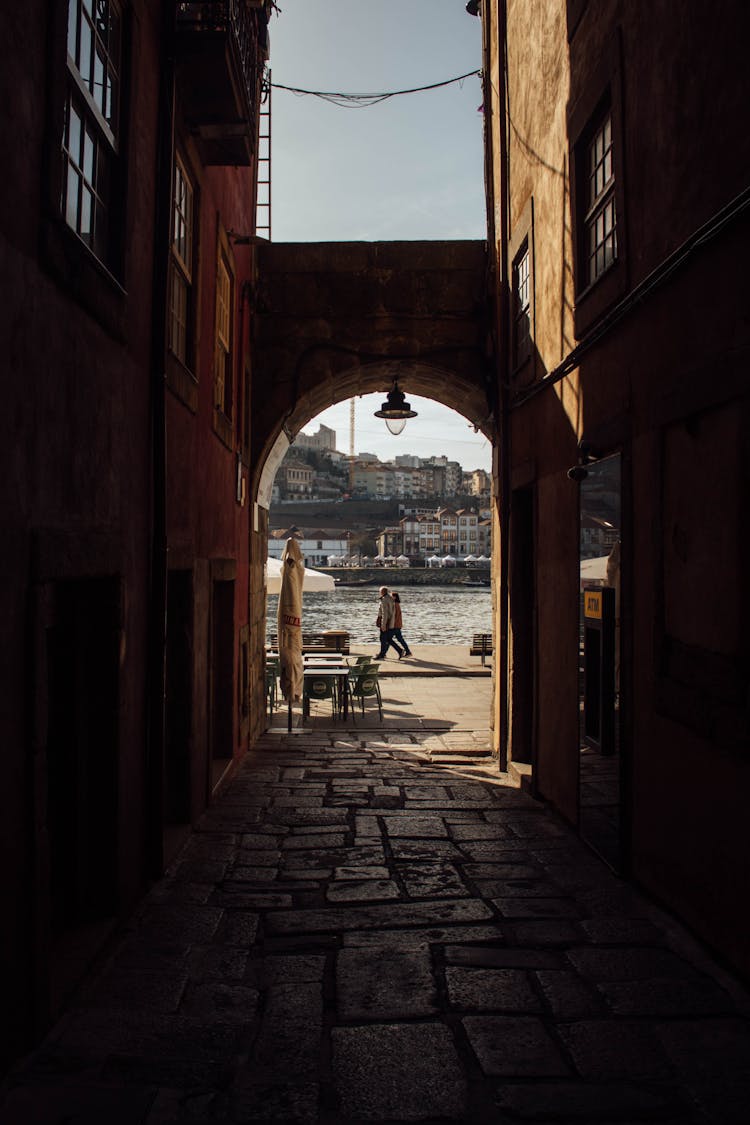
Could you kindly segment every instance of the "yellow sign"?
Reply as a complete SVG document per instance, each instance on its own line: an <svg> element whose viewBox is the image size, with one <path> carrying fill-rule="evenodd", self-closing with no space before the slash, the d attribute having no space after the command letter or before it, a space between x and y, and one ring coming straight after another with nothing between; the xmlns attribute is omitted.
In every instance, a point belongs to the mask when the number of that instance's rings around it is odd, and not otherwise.
<svg viewBox="0 0 750 1125"><path fill-rule="evenodd" d="M602 606L603 600L601 592L586 591L585 595L584 616L588 618L602 619Z"/></svg>

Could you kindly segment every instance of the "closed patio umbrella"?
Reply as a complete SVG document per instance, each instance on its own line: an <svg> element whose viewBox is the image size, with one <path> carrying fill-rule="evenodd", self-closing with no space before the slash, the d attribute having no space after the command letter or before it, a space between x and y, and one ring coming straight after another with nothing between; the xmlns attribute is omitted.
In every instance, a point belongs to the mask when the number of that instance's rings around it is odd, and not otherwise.
<svg viewBox="0 0 750 1125"><path fill-rule="evenodd" d="M277 622L277 633L280 668L280 685L283 697L288 701L288 730L292 729L292 702L301 700L303 683L302 633L302 608L303 564L299 543L293 538L288 538L281 560L282 568L281 586L279 596Z"/></svg>

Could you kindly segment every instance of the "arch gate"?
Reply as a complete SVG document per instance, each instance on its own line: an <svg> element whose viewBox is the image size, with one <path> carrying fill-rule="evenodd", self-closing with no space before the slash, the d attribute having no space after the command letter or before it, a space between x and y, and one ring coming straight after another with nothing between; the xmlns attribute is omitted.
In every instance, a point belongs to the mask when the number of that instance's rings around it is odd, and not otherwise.
<svg viewBox="0 0 750 1125"><path fill-rule="evenodd" d="M307 423L330 405L371 392L388 392L396 375L405 394L425 396L457 411L495 444L497 439L496 377L487 281L488 247L483 241L436 241L430 242L336 243L257 243L253 321L253 371L251 401L253 462L250 494L255 504L251 558L251 631L256 643L255 664L260 669L262 659L264 606L262 564L266 554L269 495L276 470L288 446Z"/></svg>

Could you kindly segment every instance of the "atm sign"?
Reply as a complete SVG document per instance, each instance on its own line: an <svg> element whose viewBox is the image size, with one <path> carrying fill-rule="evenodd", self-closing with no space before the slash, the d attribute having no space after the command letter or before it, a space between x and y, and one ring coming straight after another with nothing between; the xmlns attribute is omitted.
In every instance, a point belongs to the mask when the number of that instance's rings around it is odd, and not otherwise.
<svg viewBox="0 0 750 1125"><path fill-rule="evenodd" d="M599 592L585 591L584 617L602 620L602 602L603 604L602 594Z"/></svg>

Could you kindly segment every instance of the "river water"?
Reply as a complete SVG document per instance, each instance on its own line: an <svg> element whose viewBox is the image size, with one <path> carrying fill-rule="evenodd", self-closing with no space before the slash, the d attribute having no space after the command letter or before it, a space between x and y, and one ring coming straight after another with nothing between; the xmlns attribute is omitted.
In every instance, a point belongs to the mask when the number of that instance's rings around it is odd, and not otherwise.
<svg viewBox="0 0 750 1125"><path fill-rule="evenodd" d="M410 646L421 644L470 644L474 633L492 631L491 593L488 587L462 588L455 586L411 586L398 591L401 599L404 638ZM378 588L374 586L365 588L339 587L328 593L308 593L303 596L302 626L303 632L319 632L329 629L344 629L350 633L351 642L357 645L379 643L379 634L375 622L378 606ZM267 599L267 632L276 633L278 595L269 595Z"/></svg>

